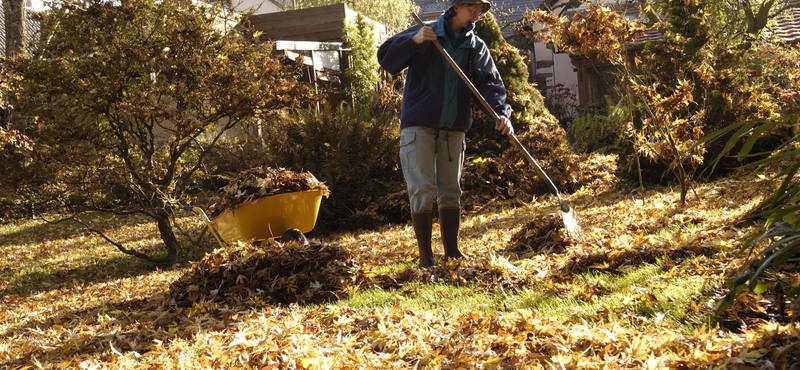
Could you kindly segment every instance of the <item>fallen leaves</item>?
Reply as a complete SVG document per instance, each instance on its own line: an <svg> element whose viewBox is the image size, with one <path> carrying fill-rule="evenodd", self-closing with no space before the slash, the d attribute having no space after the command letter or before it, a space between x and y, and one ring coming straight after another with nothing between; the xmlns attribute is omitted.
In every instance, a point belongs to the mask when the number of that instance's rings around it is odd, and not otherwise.
<svg viewBox="0 0 800 370"><path fill-rule="evenodd" d="M299 242L280 243L267 240L261 246L248 243L238 243L228 248L217 249L192 266L187 273L170 287L171 298L178 307L189 307L202 301L218 301L230 304L241 304L254 300L263 304L286 303L317 303L345 297L358 286L365 283L364 272L347 249L335 246L329 246L316 242L305 245Z"/></svg>
<svg viewBox="0 0 800 370"><path fill-rule="evenodd" d="M309 172L296 172L282 168L274 168L266 166L262 166L243 171L227 185L221 189L219 195L211 199L209 211L212 218L226 210L234 208L240 204L249 203L261 198L273 195L310 190L322 190L327 198L329 190L326 185L318 180Z"/></svg>
<svg viewBox="0 0 800 370"><path fill-rule="evenodd" d="M561 219L553 215L538 215L531 221L525 225L512 237L510 242L511 246L510 250L517 252L527 252L540 254L555 253L563 252L566 247L570 242L566 240L563 234L563 225Z"/></svg>
<svg viewBox="0 0 800 370"><path fill-rule="evenodd" d="M32 239L17 229L3 248L13 260L0 262L5 267L26 266L13 280L0 280L4 294L0 299L0 368L81 368L310 369L354 368L493 369L693 369L788 368L799 362L800 327L773 321L778 306L766 304L763 296L742 297L729 320L743 323L739 333L711 327L685 331L658 310L649 316L633 310L640 305L656 309L671 298L665 292L667 279L685 276L697 281L718 284L742 262L733 257L738 237L747 233L748 224L738 220L750 211L770 185L768 179L734 177L699 186L686 208L676 208L678 195L668 189L649 189L643 202L639 195L615 190L584 190L567 198L581 217L586 235L585 242L565 238L554 198L543 197L529 204L484 203L480 213L464 214L461 241L468 260L436 260L435 268L419 269L410 225L389 225L377 231L333 235L303 244L269 242L259 246L243 243L214 251L190 267L63 284L58 277L78 278L55 271L49 278L53 286L45 289L12 290L16 283L40 271L27 266L35 256L45 261L57 261L66 244L80 244L79 238L68 234ZM457 315L443 308L408 309L420 285L434 283L504 296L509 307L485 310L477 306ZM563 320L546 319L539 311L512 304L516 293L540 287L544 295L589 301L611 298L630 301L619 310L601 310L593 315L576 313ZM623 275L645 261L665 261L648 272L650 286L613 289L596 282L586 282L579 273L595 269ZM328 301L357 294L370 288L388 292L385 307L360 309L328 305ZM719 293L711 292L686 302L698 305L690 315L700 316L710 311ZM92 256L71 256L70 270L110 252L92 249ZM148 237L158 231L120 228L120 232ZM437 257L441 256L438 225L434 229ZM727 188L724 203L711 194Z"/></svg>

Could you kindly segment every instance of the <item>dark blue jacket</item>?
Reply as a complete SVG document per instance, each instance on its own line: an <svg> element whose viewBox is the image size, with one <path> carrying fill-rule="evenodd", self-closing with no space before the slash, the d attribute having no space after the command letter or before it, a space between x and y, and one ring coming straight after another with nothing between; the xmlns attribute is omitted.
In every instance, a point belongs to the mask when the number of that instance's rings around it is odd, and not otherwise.
<svg viewBox="0 0 800 370"><path fill-rule="evenodd" d="M416 126L421 125L436 128L466 132L472 124L472 110L470 102L473 98L473 94L469 88L457 75L432 42L427 41L417 45L412 38L418 31L420 27L416 25L390 38L380 46L377 54L380 65L389 73L396 74L408 67L401 113L401 127ZM432 25L441 45L446 49L490 105L500 116L511 117L511 108L506 102L506 91L499 73L484 41L474 34L474 24L470 22L463 36L453 42L454 35L448 19L443 15Z"/></svg>

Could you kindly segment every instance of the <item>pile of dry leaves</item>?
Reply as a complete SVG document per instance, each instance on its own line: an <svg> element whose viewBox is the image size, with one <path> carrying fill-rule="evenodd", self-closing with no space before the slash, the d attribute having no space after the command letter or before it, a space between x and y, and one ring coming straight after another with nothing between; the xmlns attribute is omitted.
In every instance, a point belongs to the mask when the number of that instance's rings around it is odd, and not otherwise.
<svg viewBox="0 0 800 370"><path fill-rule="evenodd" d="M287 169L262 166L243 171L220 191L219 195L211 199L209 210L212 218L228 209L234 208L241 204L251 202L267 196L293 192L313 190L322 190L327 197L329 191L327 186L318 180L309 172L295 172Z"/></svg>
<svg viewBox="0 0 800 370"><path fill-rule="evenodd" d="M562 253L570 241L564 237L563 226L562 220L554 214L538 215L525 225L511 238L509 252L538 254L547 253Z"/></svg>
<svg viewBox="0 0 800 370"><path fill-rule="evenodd" d="M311 303L346 297L365 281L364 273L347 249L315 243L305 245L299 242L280 243L268 240L264 245L254 245L250 243L239 243L228 248L217 249L195 264L177 281L171 285L170 290L173 304L182 307L188 307L194 303L213 301L240 302L245 300L266 303Z"/></svg>

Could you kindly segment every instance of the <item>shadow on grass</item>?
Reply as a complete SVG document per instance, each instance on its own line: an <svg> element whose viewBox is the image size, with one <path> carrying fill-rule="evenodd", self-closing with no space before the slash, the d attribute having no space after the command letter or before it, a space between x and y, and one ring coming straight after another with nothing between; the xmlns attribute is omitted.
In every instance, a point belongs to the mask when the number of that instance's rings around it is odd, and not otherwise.
<svg viewBox="0 0 800 370"><path fill-rule="evenodd" d="M13 243L26 244L35 244L64 239L74 235L80 233L80 225L73 221L67 221L57 224L49 224L40 220L37 224L29 226L21 227L14 231L9 233L0 234L0 245L8 245Z"/></svg>
<svg viewBox="0 0 800 370"><path fill-rule="evenodd" d="M0 234L0 240L3 240L2 244L10 243L15 240L21 244L36 244L64 239L87 233L88 232L84 226L74 220L62 218L57 218L57 216L47 216L46 218L50 223L38 216L35 220L36 224L20 228L10 233ZM106 228L111 221L115 227L124 226L128 226L145 223L149 223L154 221L142 216L115 217L111 214L96 213L79 216L81 220Z"/></svg>
<svg viewBox="0 0 800 370"><path fill-rule="evenodd" d="M99 260L95 259L78 267L49 271L46 265L40 269L25 267L27 271L13 276L8 286L0 291L0 296L26 296L57 289L68 288L87 283L91 284L112 281L117 279L137 276L154 271L158 267L131 256L124 255L120 254L112 258Z"/></svg>
<svg viewBox="0 0 800 370"><path fill-rule="evenodd" d="M3 235L4 240L19 239L24 243L23 248L31 244L30 253L24 258L0 267L0 277L5 283L0 286L0 297L12 295L29 295L56 289L69 288L79 284L90 283L99 283L141 275L165 267L121 252L100 238L90 244L83 244L74 240L68 242L58 243L58 241L76 237L86 233L85 228L72 220L57 224L43 223L31 226ZM184 245L184 264L201 259L209 252L219 246L207 231L198 241L198 245ZM100 223L102 232L108 233L125 226L130 226L150 222L148 218L136 217L107 218L107 215L93 215L93 220ZM142 235L138 233L129 233L116 241L123 245L130 246L143 240L158 236L149 232ZM139 251L156 257L165 253L159 239L153 246L138 248ZM59 262L46 262L52 256L58 256ZM45 247L35 245L48 242ZM98 245L108 245L100 249Z"/></svg>
<svg viewBox="0 0 800 370"><path fill-rule="evenodd" d="M0 271L0 276L8 282L4 288L0 289L0 297L16 295L25 296L57 289L68 288L81 284L92 284L105 282L142 275L164 267L115 250L108 253L110 257L97 258L87 254L82 256L83 262L78 263L76 267L64 268L60 266L53 266L35 261L31 264L21 263L17 266ZM201 259L209 252L218 246L210 238L203 240L200 246L193 246L189 248L184 248L185 261L180 265L174 267L180 267L197 260ZM132 243L135 239L123 240L123 243Z"/></svg>

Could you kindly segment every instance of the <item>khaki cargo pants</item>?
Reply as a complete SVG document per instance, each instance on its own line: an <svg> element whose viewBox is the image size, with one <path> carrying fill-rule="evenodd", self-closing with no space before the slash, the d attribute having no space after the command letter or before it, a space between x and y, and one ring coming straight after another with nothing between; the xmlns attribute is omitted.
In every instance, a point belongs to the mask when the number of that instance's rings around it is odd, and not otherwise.
<svg viewBox="0 0 800 370"><path fill-rule="evenodd" d="M408 191L411 212L416 213L432 211L433 200L437 200L438 208L459 208L461 192L460 183L464 159L465 141L465 132L440 130L422 126L413 126L402 129L400 135L400 160Z"/></svg>

